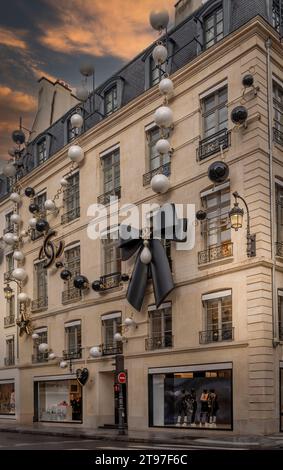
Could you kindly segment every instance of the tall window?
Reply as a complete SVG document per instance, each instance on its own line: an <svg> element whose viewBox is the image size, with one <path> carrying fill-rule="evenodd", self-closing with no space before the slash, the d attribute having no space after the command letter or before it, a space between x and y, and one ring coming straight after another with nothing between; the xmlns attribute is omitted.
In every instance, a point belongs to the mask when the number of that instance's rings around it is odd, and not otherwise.
<svg viewBox="0 0 283 470"><path fill-rule="evenodd" d="M6 339L6 352L5 365L7 366L11 366L15 364L15 360L14 341L14 336L13 336Z"/></svg>
<svg viewBox="0 0 283 470"><path fill-rule="evenodd" d="M15 315L15 297L14 295L9 299L7 301L7 317L8 325L14 323Z"/></svg>
<svg viewBox="0 0 283 470"><path fill-rule="evenodd" d="M64 204L65 212L62 217L62 223L67 223L79 217L80 217L80 185L79 172L76 172L68 178L68 185L64 193Z"/></svg>
<svg viewBox="0 0 283 470"><path fill-rule="evenodd" d="M222 6L208 15L204 18L203 27L204 39L203 44L204 42L204 49L208 49L223 38L224 27L223 16L223 10Z"/></svg>
<svg viewBox="0 0 283 470"><path fill-rule="evenodd" d="M149 337L146 341L146 349L150 350L159 349L165 348L173 346L172 327L172 307L170 302L161 305L158 309L154 306L149 306Z"/></svg>
<svg viewBox="0 0 283 470"><path fill-rule="evenodd" d="M103 157L102 158L103 184L103 190L104 194L107 193L118 194L118 190L120 189L120 149L116 149Z"/></svg>
<svg viewBox="0 0 283 470"><path fill-rule="evenodd" d="M218 132L222 130L227 128L228 124L228 111L227 107L228 95L228 90L226 86L209 95L203 99L201 104L202 110L203 132L203 137L206 138L212 136Z"/></svg>
<svg viewBox="0 0 283 470"><path fill-rule="evenodd" d="M41 261L34 264L35 286L35 299L33 305L33 309L38 309L47 307L48 303L48 295L47 270L48 269L44 268L45 261Z"/></svg>
<svg viewBox="0 0 283 470"><path fill-rule="evenodd" d="M14 213L15 212L11 211L5 215L5 233L13 231L13 225L11 221L11 217Z"/></svg>
<svg viewBox="0 0 283 470"><path fill-rule="evenodd" d="M274 28L279 32L280 28L281 21L280 14L280 4L281 0L273 0L272 3L272 23ZM283 11L282 12L283 14Z"/></svg>
<svg viewBox="0 0 283 470"><path fill-rule="evenodd" d="M161 155L157 152L155 147L157 142L160 138L160 132L159 128L155 127L146 132L147 143L148 147L149 163L149 170L151 171L159 168L159 167L164 165L170 162L170 156L169 154Z"/></svg>
<svg viewBox="0 0 283 470"><path fill-rule="evenodd" d="M225 245L231 241L231 235L229 215L230 205L230 188L226 186L226 188L216 191L211 194L208 194L202 197L202 202L207 214L207 217L203 224L203 232L205 243L205 248L208 249L215 246Z"/></svg>
<svg viewBox="0 0 283 470"><path fill-rule="evenodd" d="M232 299L231 290L205 295L202 298L203 302L205 319L205 331L201 332L200 342L205 343L224 341L233 339L232 316Z"/></svg>
<svg viewBox="0 0 283 470"><path fill-rule="evenodd" d="M104 96L105 110L105 115L109 115L116 111L118 109L117 92L117 87L116 85L106 92Z"/></svg>
<svg viewBox="0 0 283 470"><path fill-rule="evenodd" d="M65 354L67 357L80 358L81 356L81 349L82 345L81 340L81 321L76 321L65 324L65 341L66 349Z"/></svg>
<svg viewBox="0 0 283 470"><path fill-rule="evenodd" d="M103 354L105 355L110 354L114 354L122 352L122 347L121 343L116 341L114 337L116 333L121 333L121 325L122 321L120 312L114 312L116 313L107 314L102 316L102 325L103 347Z"/></svg>
<svg viewBox="0 0 283 470"><path fill-rule="evenodd" d="M46 212L44 205L47 198L47 196L46 192L43 192L35 196L34 201L34 202L39 208L39 212L43 218L45 216ZM33 229L31 236L32 240L35 240L39 238L43 235L42 232L39 232L35 229Z"/></svg>
<svg viewBox="0 0 283 470"><path fill-rule="evenodd" d="M121 272L121 251L118 245L119 243L119 239L113 237L115 232L111 232L107 234L107 239L102 239L103 253L104 275L107 275Z"/></svg>
<svg viewBox="0 0 283 470"><path fill-rule="evenodd" d="M150 86L153 86L159 83L163 77L163 76L166 71L166 63L162 64L162 65L157 67L152 57L150 59Z"/></svg>
<svg viewBox="0 0 283 470"><path fill-rule="evenodd" d="M282 185L278 184L276 184L276 213L277 239L277 255L282 256L283 256L283 183L282 181Z"/></svg>
<svg viewBox="0 0 283 470"><path fill-rule="evenodd" d="M278 312L279 330L279 340L282 341L283 341L283 290L279 290L278 293Z"/></svg>
<svg viewBox="0 0 283 470"><path fill-rule="evenodd" d="M48 344L48 331L46 327L45 327L38 329L34 330L34 333L38 334L39 338L33 343L33 355L32 359L34 363L43 362L47 361L48 359L48 352L44 353L41 353L38 348L40 344L44 343Z"/></svg>
<svg viewBox="0 0 283 470"><path fill-rule="evenodd" d="M78 135L79 133L78 129L73 127L71 121L71 119L69 119L67 123L68 143L74 140Z"/></svg>
<svg viewBox="0 0 283 470"><path fill-rule="evenodd" d="M283 145L283 88L280 84L275 81L273 81L273 99L274 121L274 138L276 142Z"/></svg>
<svg viewBox="0 0 283 470"><path fill-rule="evenodd" d="M11 274L14 268L14 262L13 253L8 253L6 256L6 269L7 275Z"/></svg>
<svg viewBox="0 0 283 470"><path fill-rule="evenodd" d="M62 299L63 303L78 300L81 298L81 291L73 286L73 279L76 275L80 274L81 267L80 258L80 246L78 245L71 248L66 249L64 253L64 264L66 269L70 271L72 275L71 279L65 282L65 287L62 295Z"/></svg>
<svg viewBox="0 0 283 470"><path fill-rule="evenodd" d="M47 143L45 138L44 137L37 145L37 150L38 164L40 164L46 161L48 156L47 155Z"/></svg>

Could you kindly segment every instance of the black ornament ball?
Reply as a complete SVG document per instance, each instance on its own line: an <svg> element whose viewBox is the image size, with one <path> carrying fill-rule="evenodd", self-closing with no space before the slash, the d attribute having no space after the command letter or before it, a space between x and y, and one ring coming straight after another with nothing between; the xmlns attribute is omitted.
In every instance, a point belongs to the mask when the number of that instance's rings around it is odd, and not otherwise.
<svg viewBox="0 0 283 470"><path fill-rule="evenodd" d="M64 269L60 274L61 279L65 281L70 280L72 276L72 274L68 269Z"/></svg>
<svg viewBox="0 0 283 470"><path fill-rule="evenodd" d="M242 82L245 88L246 87L252 87L254 83L254 78L252 74L246 74L243 78Z"/></svg>
<svg viewBox="0 0 283 470"><path fill-rule="evenodd" d="M205 211L201 210L200 210L196 212L196 218L198 221L202 221L206 219L207 215L207 213Z"/></svg>
<svg viewBox="0 0 283 470"><path fill-rule="evenodd" d="M24 192L25 192L25 196L30 197L34 197L35 193L35 190L31 187L27 187Z"/></svg>
<svg viewBox="0 0 283 470"><path fill-rule="evenodd" d="M121 275L121 279L123 282L127 282L129 279L129 275L127 274L123 274Z"/></svg>
<svg viewBox="0 0 283 470"><path fill-rule="evenodd" d="M229 168L227 164L225 162L221 161L216 161L209 166L208 172L208 176L210 180L214 183L222 183L226 181L229 175Z"/></svg>
<svg viewBox="0 0 283 470"><path fill-rule="evenodd" d="M246 121L248 116L248 112L246 108L243 106L236 106L232 111L231 115L231 119L234 124L242 124Z"/></svg>
<svg viewBox="0 0 283 470"><path fill-rule="evenodd" d="M32 202L29 206L29 211L34 214L34 213L39 212L39 206L37 204L33 203Z"/></svg>
<svg viewBox="0 0 283 470"><path fill-rule="evenodd" d="M97 292L101 290L101 284L100 280L97 280L93 281L92 285L92 289Z"/></svg>
<svg viewBox="0 0 283 470"><path fill-rule="evenodd" d="M12 139L16 144L20 145L24 143L25 141L25 135L23 131L19 129L20 130L17 130L13 131L12 135Z"/></svg>
<svg viewBox="0 0 283 470"><path fill-rule="evenodd" d="M49 227L49 223L44 219L39 219L36 224L36 229L38 232L42 232L47 231Z"/></svg>
<svg viewBox="0 0 283 470"><path fill-rule="evenodd" d="M85 276L81 275L77 275L74 279L73 283L75 288L80 289L80 290L87 289L89 285L89 281L88 280Z"/></svg>

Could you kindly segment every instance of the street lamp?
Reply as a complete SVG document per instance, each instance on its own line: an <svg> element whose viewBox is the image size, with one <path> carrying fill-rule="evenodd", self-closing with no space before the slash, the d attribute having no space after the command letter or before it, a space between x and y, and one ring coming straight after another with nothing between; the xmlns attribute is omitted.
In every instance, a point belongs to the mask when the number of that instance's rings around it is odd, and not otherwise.
<svg viewBox="0 0 283 470"><path fill-rule="evenodd" d="M232 209L230 210L229 215L231 226L237 232L243 225L244 210L240 208L238 203L238 199L244 203L246 209L247 219L247 236L246 234L247 242L247 257L256 257L256 235L250 233L250 215L248 206L244 198L239 195L238 192L234 192L233 195L235 199L234 205Z"/></svg>
<svg viewBox="0 0 283 470"><path fill-rule="evenodd" d="M6 284L8 285L4 287L4 293L5 299L9 301L13 297L14 293L13 289L11 288L9 284Z"/></svg>

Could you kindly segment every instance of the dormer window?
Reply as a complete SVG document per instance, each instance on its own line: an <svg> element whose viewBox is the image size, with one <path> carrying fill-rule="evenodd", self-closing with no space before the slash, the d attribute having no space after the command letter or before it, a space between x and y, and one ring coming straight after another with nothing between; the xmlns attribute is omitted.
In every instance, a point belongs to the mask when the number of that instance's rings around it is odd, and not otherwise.
<svg viewBox="0 0 283 470"><path fill-rule="evenodd" d="M166 63L162 64L162 65L157 67L152 57L150 57L150 86L153 86L158 84L161 80L166 70Z"/></svg>
<svg viewBox="0 0 283 470"><path fill-rule="evenodd" d="M105 111L105 115L107 116L111 114L117 110L118 108L117 90L117 86L115 85L107 91L105 92L104 99Z"/></svg>
<svg viewBox="0 0 283 470"><path fill-rule="evenodd" d="M72 141L77 137L78 133L78 129L77 129L72 126L71 119L69 119L67 123L67 127L68 127L67 131L68 135L68 142L70 142Z"/></svg>
<svg viewBox="0 0 283 470"><path fill-rule="evenodd" d="M223 10L221 5L220 7L212 11L211 13L204 17L203 24L203 31L204 37L203 41L204 49L208 49L223 38L224 34Z"/></svg>
<svg viewBox="0 0 283 470"><path fill-rule="evenodd" d="M46 161L47 159L47 145L46 138L44 138L37 143L37 150L38 164L40 164Z"/></svg>

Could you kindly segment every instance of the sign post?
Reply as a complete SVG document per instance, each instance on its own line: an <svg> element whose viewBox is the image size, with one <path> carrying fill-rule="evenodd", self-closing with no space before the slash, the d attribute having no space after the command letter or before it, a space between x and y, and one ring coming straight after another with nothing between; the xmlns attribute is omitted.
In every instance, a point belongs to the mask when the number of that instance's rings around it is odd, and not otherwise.
<svg viewBox="0 0 283 470"><path fill-rule="evenodd" d="M118 434L120 435L124 435L126 434L125 427L125 413L124 406L123 391L122 384L127 382L126 381L126 374L124 371L124 356L121 354L117 354L116 357L116 375L115 373L117 383L119 384L119 388L118 409L118 414L119 418L118 425Z"/></svg>

